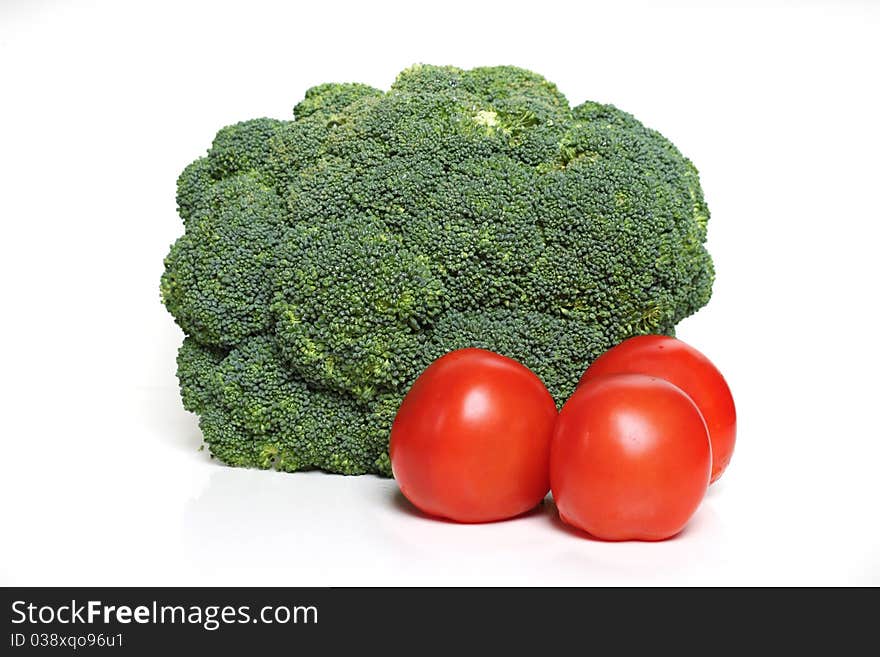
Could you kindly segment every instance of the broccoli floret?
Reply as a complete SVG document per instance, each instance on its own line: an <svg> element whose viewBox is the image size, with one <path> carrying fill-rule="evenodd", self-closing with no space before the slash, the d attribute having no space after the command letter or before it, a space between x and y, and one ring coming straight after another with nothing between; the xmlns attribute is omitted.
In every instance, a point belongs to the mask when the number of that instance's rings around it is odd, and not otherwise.
<svg viewBox="0 0 880 657"><path fill-rule="evenodd" d="M672 333L677 322L709 302L714 272L704 245L709 214L694 166L664 137L613 106L587 102L573 108L554 85L535 73L508 66L472 69L418 65L403 71L387 93L361 84L324 84L310 89L294 110L295 120L255 119L221 129L208 153L185 169L178 182L178 207L186 232L170 249L161 286L163 302L187 335L177 360L184 406L200 415L204 437L213 455L229 464L291 471L310 468L350 474L372 472L390 476L386 439L397 408L413 380L435 357L466 346L487 348L520 360L542 378L560 405L569 396L586 366L602 352L633 334Z"/></svg>
<svg viewBox="0 0 880 657"><path fill-rule="evenodd" d="M377 98L383 95L382 91L361 83L327 83L313 87L306 92L305 98L294 107L294 116L297 121L316 114L322 115L332 122L334 114L340 113L357 100L364 98Z"/></svg>
<svg viewBox="0 0 880 657"><path fill-rule="evenodd" d="M257 176L246 173L233 175L208 186L204 198L193 201L193 212L187 220L187 230L172 247L165 261L166 268L161 280L161 295L166 306L186 333L206 345L232 347L245 338L268 330L272 323L270 307L274 290L275 261L281 235L282 201L272 188L264 186Z"/></svg>
<svg viewBox="0 0 880 657"><path fill-rule="evenodd" d="M177 371L183 404L185 409L194 413L201 414L213 405L212 394L210 390L210 380L219 365L227 355L227 351L199 343L195 338L187 336L184 340L178 352L177 363Z"/></svg>
<svg viewBox="0 0 880 657"><path fill-rule="evenodd" d="M272 179L269 166L273 153L273 137L283 131L285 123L274 119L263 118L243 122L221 129L216 136L208 155L209 168L213 177L217 179L242 173L249 173L271 184Z"/></svg>
<svg viewBox="0 0 880 657"><path fill-rule="evenodd" d="M232 465L292 471L315 468L346 474L381 473L390 474L387 459L388 404L382 398L366 406L345 395L321 389L312 389L285 366L283 358L274 338L267 336L256 336L245 340L227 354L201 346L187 337L178 360L178 374L187 407L201 414L200 425L212 454L224 462Z"/></svg>
<svg viewBox="0 0 880 657"><path fill-rule="evenodd" d="M441 281L431 273L431 261L427 256L414 253L403 245L400 236L375 220L352 217L323 223L299 224L289 231L278 263L276 304L272 307L277 316L276 333L289 366L306 381L348 392L361 399L371 399L382 389L392 389L410 379L410 367L424 339L423 330L440 311L444 293Z"/></svg>

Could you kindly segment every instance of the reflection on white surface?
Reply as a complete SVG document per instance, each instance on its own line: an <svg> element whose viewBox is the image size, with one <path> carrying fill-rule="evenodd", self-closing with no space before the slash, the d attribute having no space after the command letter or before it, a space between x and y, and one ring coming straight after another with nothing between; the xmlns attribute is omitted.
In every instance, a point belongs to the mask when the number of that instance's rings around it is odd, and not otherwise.
<svg viewBox="0 0 880 657"><path fill-rule="evenodd" d="M393 481L376 477L345 477L314 472L291 474L214 467L202 491L187 504L184 516L185 550L193 569L208 580L313 585L368 584L465 584L476 581L494 584L590 584L616 581L649 582L682 569L694 570L695 554L724 543L714 510L705 504L687 529L676 539L658 544L601 542L561 524L550 499L530 513L505 522L467 525L427 518L405 500Z"/></svg>

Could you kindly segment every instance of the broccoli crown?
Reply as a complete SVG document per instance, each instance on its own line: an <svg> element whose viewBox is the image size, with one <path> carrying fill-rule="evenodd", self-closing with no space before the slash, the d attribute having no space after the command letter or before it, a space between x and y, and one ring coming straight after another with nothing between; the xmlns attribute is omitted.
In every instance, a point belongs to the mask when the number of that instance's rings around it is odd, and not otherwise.
<svg viewBox="0 0 880 657"><path fill-rule="evenodd" d="M571 108L556 86L533 72L507 66L472 69L416 65L402 72L387 93L361 84L325 84L312 88L294 110L295 120L254 119L221 129L207 155L188 166L178 180L178 207L186 229L167 255L160 288L165 305L187 335L177 362L184 406L200 415L204 437L213 454L227 464L289 470L318 468L333 472L390 474L386 440L397 406L414 379L434 359L451 350L471 346L490 349L519 360L538 374L560 404L573 390L583 369L602 352L633 334L672 333L676 323L708 302L714 270L704 245L709 214L694 166L665 138L613 106L589 102Z"/></svg>

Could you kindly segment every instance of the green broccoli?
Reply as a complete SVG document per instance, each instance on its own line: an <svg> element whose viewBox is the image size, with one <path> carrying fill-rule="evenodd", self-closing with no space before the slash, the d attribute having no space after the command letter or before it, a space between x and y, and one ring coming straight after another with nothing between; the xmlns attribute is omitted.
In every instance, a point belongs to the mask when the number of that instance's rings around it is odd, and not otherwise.
<svg viewBox="0 0 880 657"><path fill-rule="evenodd" d="M228 464L292 471L311 468L349 474L390 472L386 441L397 406L414 379L434 359L455 348L478 346L516 358L537 373L560 404L572 392L583 369L602 352L633 334L672 333L677 322L709 302L714 268L704 245L709 214L694 166L666 139L615 107L588 102L572 108L554 85L535 73L512 67L462 69L421 65L403 71L387 93L359 84L323 84L308 91L290 121L255 119L221 129L207 155L185 169L178 182L178 207L186 229L167 255L161 289L163 302L187 335L179 353L178 372L184 406L197 414L211 454Z"/></svg>

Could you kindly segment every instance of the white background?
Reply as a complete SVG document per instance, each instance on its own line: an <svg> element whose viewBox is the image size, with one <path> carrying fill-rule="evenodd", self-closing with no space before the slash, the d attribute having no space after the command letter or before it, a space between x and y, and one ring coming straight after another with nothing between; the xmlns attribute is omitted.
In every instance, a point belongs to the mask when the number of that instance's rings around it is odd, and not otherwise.
<svg viewBox="0 0 880 657"><path fill-rule="evenodd" d="M877 313L880 158L880 13L876 4L849 2L678 3L410 2L394 6L379 2L65 2L0 0L0 280L2 284L0 507L0 584L182 585L503 584L880 584L880 530ZM561 527L550 505L512 522L465 527L422 518L410 509L391 480L237 470L214 464L200 448L200 429L179 403L173 361L182 334L159 302L158 283L166 248L183 231L175 210L175 178L185 165L206 150L219 126L262 115L285 118L310 85L327 81L360 81L387 89L398 71L415 62L471 66L509 63L536 70L556 82L574 105L588 99L614 103L670 137L698 166L711 211L709 246L718 270L712 303L681 325L679 335L708 354L727 376L739 410L739 440L732 464L682 535L662 544L594 542Z"/></svg>

